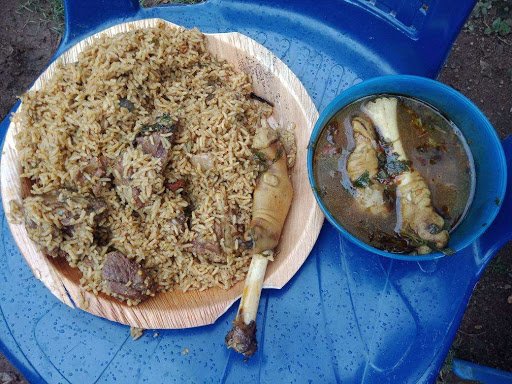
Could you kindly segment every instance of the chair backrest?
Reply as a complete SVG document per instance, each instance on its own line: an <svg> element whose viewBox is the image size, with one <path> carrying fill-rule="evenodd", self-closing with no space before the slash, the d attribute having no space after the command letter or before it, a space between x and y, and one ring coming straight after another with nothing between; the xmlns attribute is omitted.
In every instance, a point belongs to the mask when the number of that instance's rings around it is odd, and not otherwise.
<svg viewBox="0 0 512 384"><path fill-rule="evenodd" d="M368 11L368 22L378 26L374 31L378 34L380 27L383 31L385 40L374 37L375 44L371 44L377 51L381 47L390 53L385 54L391 62L395 60L408 62L405 67L403 72L410 72L410 60L416 63L412 66L418 68L418 74L427 74L433 77L439 72L450 50L453 43L464 24L477 0L341 0ZM391 33L381 26L382 22L386 23L395 30ZM379 19L379 21L369 21L373 18ZM400 62L395 67L400 68Z"/></svg>
<svg viewBox="0 0 512 384"><path fill-rule="evenodd" d="M399 72L436 76L442 65L457 35L477 0L334 0L319 2L308 0L207 0L205 3L193 6L199 11L212 14L212 24L219 22L213 15L217 14L224 15L226 9L254 8L255 12L278 11L301 20L314 20L332 28L333 33L341 33L345 36L356 41L388 62ZM65 0L66 16L66 32L63 42L63 47L85 34L92 33L100 27L139 17L165 17L176 11L176 6L164 6L151 9L140 9L138 0Z"/></svg>
<svg viewBox="0 0 512 384"><path fill-rule="evenodd" d="M448 26L454 27L460 23L459 17L465 15L465 12L449 13L442 11L455 3L460 7L465 4L471 7L474 5L474 1L449 1L427 0L347 0L347 1L365 8L371 13L384 19L391 24L413 39L419 37L420 33L424 30L428 33L428 29L434 27L434 23L444 23ZM431 16L433 12L437 13L437 18L441 13L446 20L435 20L435 16Z"/></svg>

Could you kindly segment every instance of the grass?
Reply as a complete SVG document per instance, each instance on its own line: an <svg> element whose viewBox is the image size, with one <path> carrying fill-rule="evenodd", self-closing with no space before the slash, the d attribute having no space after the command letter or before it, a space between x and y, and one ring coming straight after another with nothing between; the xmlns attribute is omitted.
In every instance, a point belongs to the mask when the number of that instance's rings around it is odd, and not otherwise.
<svg viewBox="0 0 512 384"><path fill-rule="evenodd" d="M461 342L458 336L456 336L448 353L442 368L441 369L436 380L436 384L449 384L453 382L452 376L453 366L453 361L455 357L455 350L460 346Z"/></svg>
<svg viewBox="0 0 512 384"><path fill-rule="evenodd" d="M512 271L509 271L509 269L506 262L501 258L503 257L498 257L491 261L491 262L488 267L493 275L505 276L510 273L512 273Z"/></svg>
<svg viewBox="0 0 512 384"><path fill-rule="evenodd" d="M455 357L455 353L453 347L449 350L449 351L442 368L439 373L436 382L436 384L443 384L448 382L448 378L453 369L453 361Z"/></svg>
<svg viewBox="0 0 512 384"><path fill-rule="evenodd" d="M48 0L44 2L41 0L27 0L20 5L20 11L26 11L35 14L38 22L48 24L48 27L57 33L62 34L64 27L64 9L63 0Z"/></svg>
<svg viewBox="0 0 512 384"><path fill-rule="evenodd" d="M512 33L512 2L509 0L479 0L475 6L470 19L466 24L466 29L471 32L475 31L480 21L484 27L483 33L487 35L494 35L500 37L505 37Z"/></svg>

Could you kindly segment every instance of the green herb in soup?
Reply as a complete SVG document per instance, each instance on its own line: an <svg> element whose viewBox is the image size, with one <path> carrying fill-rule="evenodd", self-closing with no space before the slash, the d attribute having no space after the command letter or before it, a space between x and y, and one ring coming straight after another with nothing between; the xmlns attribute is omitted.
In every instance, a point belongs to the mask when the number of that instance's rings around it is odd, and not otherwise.
<svg viewBox="0 0 512 384"><path fill-rule="evenodd" d="M474 168L472 158L466 143L457 127L429 105L412 98L390 95L380 95L362 99L351 104L336 114L323 130L315 147L314 160L314 176L324 204L338 222L353 235L374 247L396 253L423 254L438 251L448 254L454 253L448 246L449 234L462 219L472 199L474 188Z"/></svg>

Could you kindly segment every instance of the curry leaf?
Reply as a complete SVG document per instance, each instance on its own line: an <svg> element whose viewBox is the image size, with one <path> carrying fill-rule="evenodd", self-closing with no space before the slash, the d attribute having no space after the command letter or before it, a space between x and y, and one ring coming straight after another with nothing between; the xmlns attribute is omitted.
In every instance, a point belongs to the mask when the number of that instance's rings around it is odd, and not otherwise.
<svg viewBox="0 0 512 384"><path fill-rule="evenodd" d="M387 162L385 167L387 172L391 177L395 177L399 175L404 172L409 170L409 163L406 161L402 160L398 160L399 156L396 152L395 152L388 156Z"/></svg>
<svg viewBox="0 0 512 384"><path fill-rule="evenodd" d="M358 177L353 183L356 188L364 188L368 187L372 183L369 176L369 172L368 170L364 170L366 171Z"/></svg>

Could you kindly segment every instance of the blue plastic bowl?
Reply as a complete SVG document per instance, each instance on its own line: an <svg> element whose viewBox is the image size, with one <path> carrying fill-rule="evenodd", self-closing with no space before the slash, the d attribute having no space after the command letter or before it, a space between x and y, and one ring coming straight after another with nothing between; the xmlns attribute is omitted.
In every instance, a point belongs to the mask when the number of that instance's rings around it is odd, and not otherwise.
<svg viewBox="0 0 512 384"><path fill-rule="evenodd" d="M449 247L457 252L475 241L493 221L498 213L505 194L506 186L507 172L504 152L498 135L484 114L467 98L455 90L441 83L431 79L407 75L390 75L370 79L348 89L333 100L321 114L315 126L310 139L307 162L309 179L317 201L328 220L349 240L370 252L395 259L416 261L437 259L445 255L439 252L418 256L391 253L372 247L351 234L335 219L326 207L318 193L313 171L313 157L317 141L324 127L335 114L349 104L363 97L381 94L394 94L414 97L435 107L456 124L463 134L470 148L474 159L476 176L475 193L471 204L463 220L451 233Z"/></svg>

